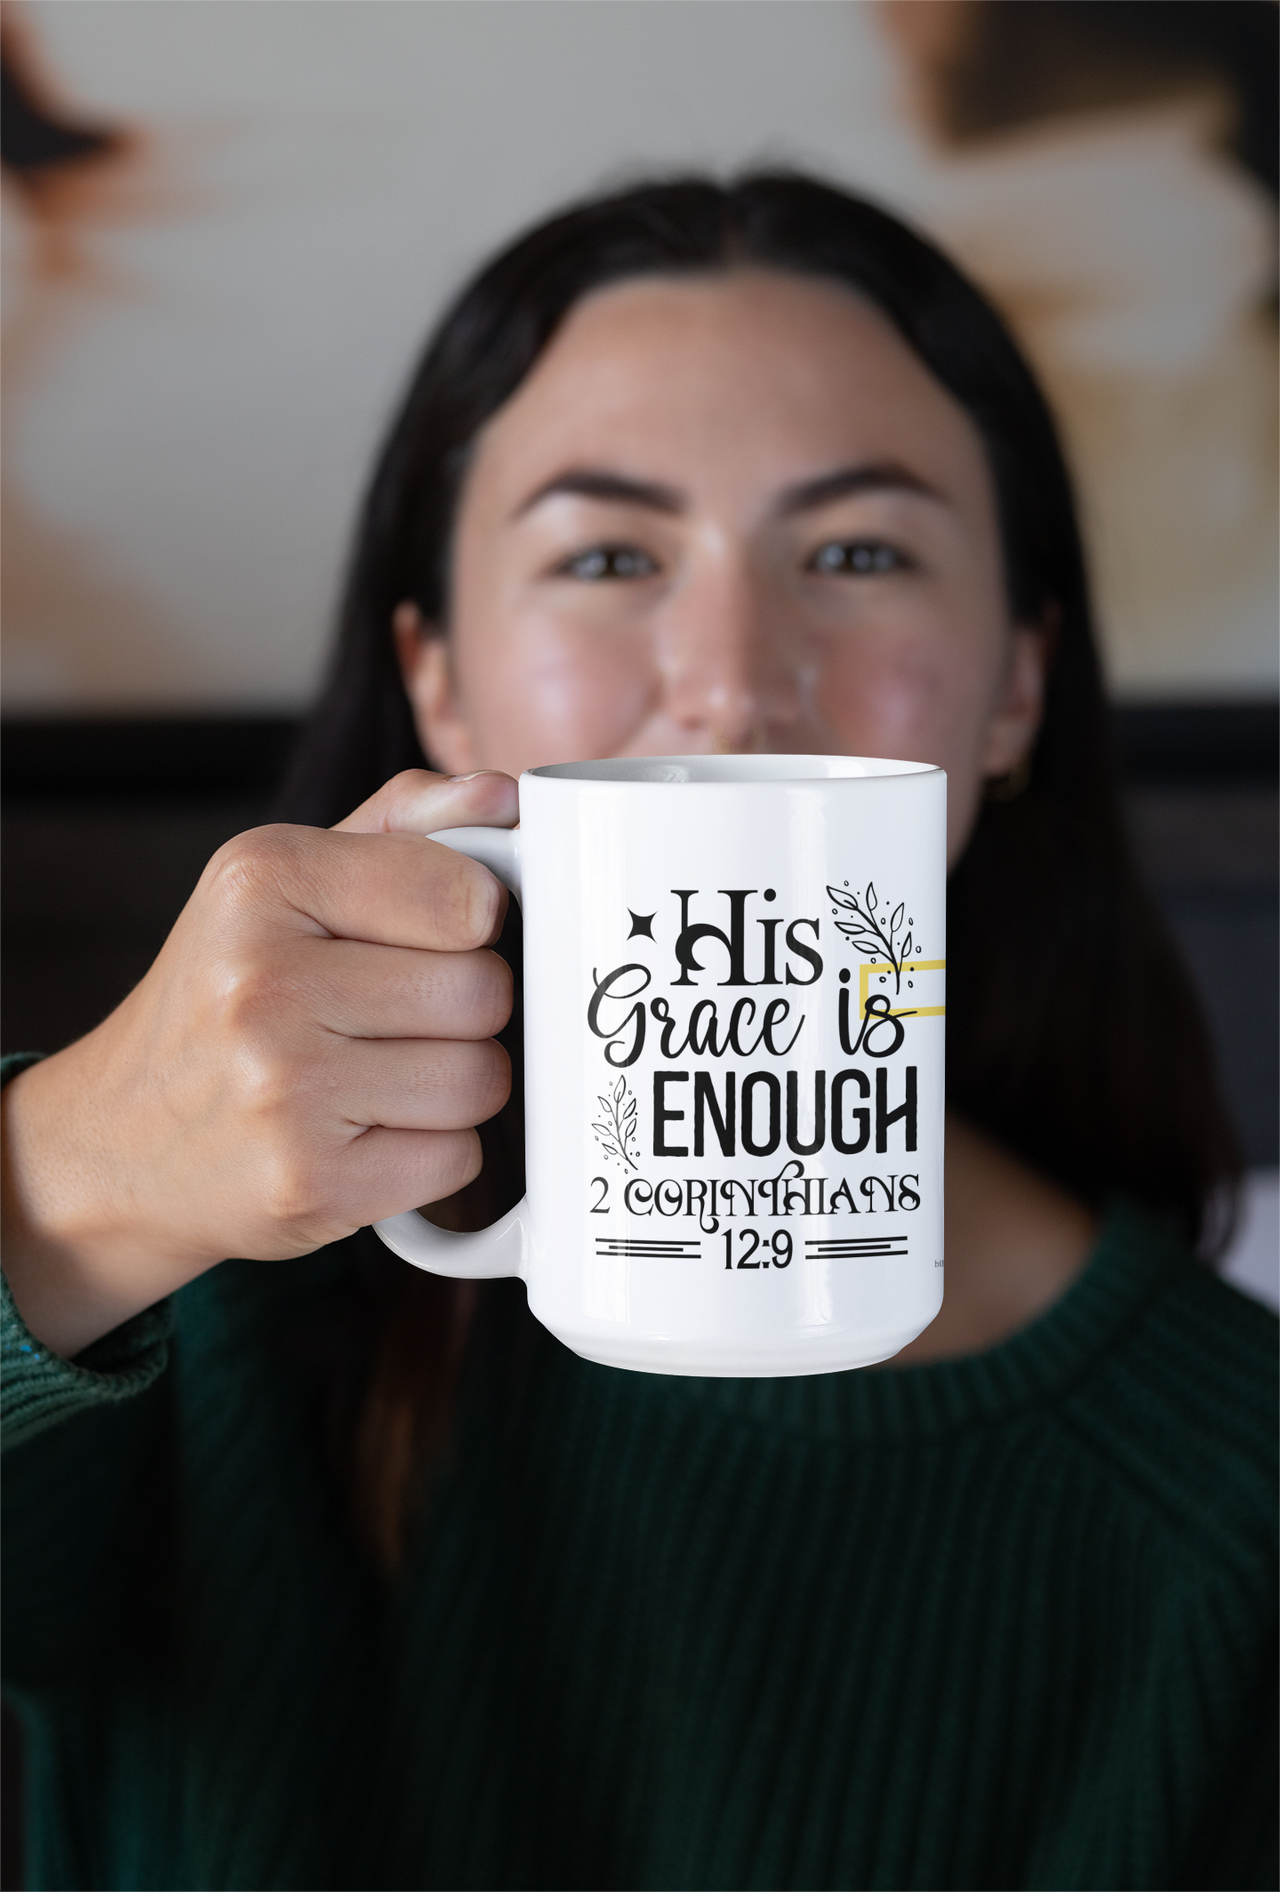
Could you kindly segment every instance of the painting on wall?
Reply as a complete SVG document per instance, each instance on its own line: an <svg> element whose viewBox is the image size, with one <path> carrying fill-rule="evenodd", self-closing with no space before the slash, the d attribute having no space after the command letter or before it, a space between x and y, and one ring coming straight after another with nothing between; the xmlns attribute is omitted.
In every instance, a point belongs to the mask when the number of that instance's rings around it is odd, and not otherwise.
<svg viewBox="0 0 1280 1892"><path fill-rule="evenodd" d="M0 12L0 160L3 166L5 304L3 325L4 445L0 491L4 553L2 580L6 662L11 664L9 701L74 701L119 678L163 668L174 638L172 623L111 556L113 533L105 520L60 521L58 504L43 504L29 474L30 463L55 412L68 343L82 334L91 348L124 283L108 252L120 230L155 217L155 190L141 142L131 130L64 99L30 21L18 10Z"/></svg>
<svg viewBox="0 0 1280 1892"><path fill-rule="evenodd" d="M1121 693L1248 694L1269 678L1276 620L1275 6L1060 0L888 0L881 17L907 59L913 108L942 158L929 220L996 300L1031 356L1062 425L1082 498L1113 685Z"/></svg>
<svg viewBox="0 0 1280 1892"><path fill-rule="evenodd" d="M583 8L573 0L356 0L231 8L212 0L159 9L141 0L26 0L3 13L4 90L6 703L10 712L301 708L317 675L351 516L370 451L421 335L450 287L485 250L555 202L638 170L799 163L868 193L936 233L982 283L1022 339L1058 411L1083 503L1112 690L1121 701L1268 699L1276 690L1275 0L725 0Z"/></svg>

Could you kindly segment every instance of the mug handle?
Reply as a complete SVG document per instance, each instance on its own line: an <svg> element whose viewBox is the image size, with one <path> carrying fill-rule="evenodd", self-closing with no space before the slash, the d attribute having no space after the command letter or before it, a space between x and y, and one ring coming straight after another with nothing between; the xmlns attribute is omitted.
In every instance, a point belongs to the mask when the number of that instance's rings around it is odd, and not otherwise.
<svg viewBox="0 0 1280 1892"><path fill-rule="evenodd" d="M415 1208L373 1224L379 1238L403 1260L434 1273L455 1278L490 1278L523 1275L531 1243L527 1194L494 1225L473 1233L456 1233L434 1227ZM519 831L482 827L443 830L428 837L471 858L490 870L520 903L522 891Z"/></svg>

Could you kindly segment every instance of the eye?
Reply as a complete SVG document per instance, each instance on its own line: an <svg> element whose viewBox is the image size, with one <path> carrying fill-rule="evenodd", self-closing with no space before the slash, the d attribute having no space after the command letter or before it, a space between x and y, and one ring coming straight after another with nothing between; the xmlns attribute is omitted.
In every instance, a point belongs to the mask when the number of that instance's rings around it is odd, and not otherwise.
<svg viewBox="0 0 1280 1892"><path fill-rule="evenodd" d="M635 545L606 545L593 547L566 560L556 568L557 574L571 577L584 582L597 582L611 580L635 580L653 575L659 570L656 561Z"/></svg>
<svg viewBox="0 0 1280 1892"><path fill-rule="evenodd" d="M858 539L849 541L831 541L820 546L810 558L806 568L824 575L880 575L891 571L912 569L913 561L897 548L884 541L871 539Z"/></svg>

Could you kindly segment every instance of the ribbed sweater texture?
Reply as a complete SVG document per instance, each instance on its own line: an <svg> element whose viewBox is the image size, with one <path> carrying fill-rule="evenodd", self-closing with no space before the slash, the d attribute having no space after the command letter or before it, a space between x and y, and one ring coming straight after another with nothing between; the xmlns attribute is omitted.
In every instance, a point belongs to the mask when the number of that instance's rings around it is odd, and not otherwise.
<svg viewBox="0 0 1280 1892"><path fill-rule="evenodd" d="M4 1312L6 1676L29 1735L31 1888L825 1888L1246 1888L1275 1886L1275 1321L1181 1252L1138 1211L1117 1204L1082 1279L1037 1323L984 1355L942 1365L770 1381L685 1381L583 1363L526 1319L497 1328L465 1381L454 1440L401 1580L389 1585L361 1562L323 1449L316 1375L289 1338L342 1294L352 1263L342 1245L297 1264L228 1263L68 1364L31 1339L6 1294Z"/></svg>

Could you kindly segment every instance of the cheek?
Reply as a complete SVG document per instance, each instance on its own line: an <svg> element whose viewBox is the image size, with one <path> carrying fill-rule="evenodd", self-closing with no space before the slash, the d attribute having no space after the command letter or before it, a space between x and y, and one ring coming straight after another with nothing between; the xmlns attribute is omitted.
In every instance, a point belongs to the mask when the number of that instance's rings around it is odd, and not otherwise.
<svg viewBox="0 0 1280 1892"><path fill-rule="evenodd" d="M835 747L843 751L933 763L948 771L948 856L952 864L963 849L976 816L981 790L981 761L992 681L978 654L957 649L958 639L897 633L893 637L830 641L818 654L813 671L815 707L832 732Z"/></svg>
<svg viewBox="0 0 1280 1892"><path fill-rule="evenodd" d="M522 614L516 622L506 618L499 633L460 639L458 676L465 717L474 731L485 766L502 766L510 771L616 752L649 711L658 683L651 640L644 636L588 635L536 614Z"/></svg>
<svg viewBox="0 0 1280 1892"><path fill-rule="evenodd" d="M827 640L817 654L813 677L817 705L842 733L862 735L899 746L878 752L950 766L963 755L976 752L985 682L975 665L957 662L943 639L907 634Z"/></svg>

